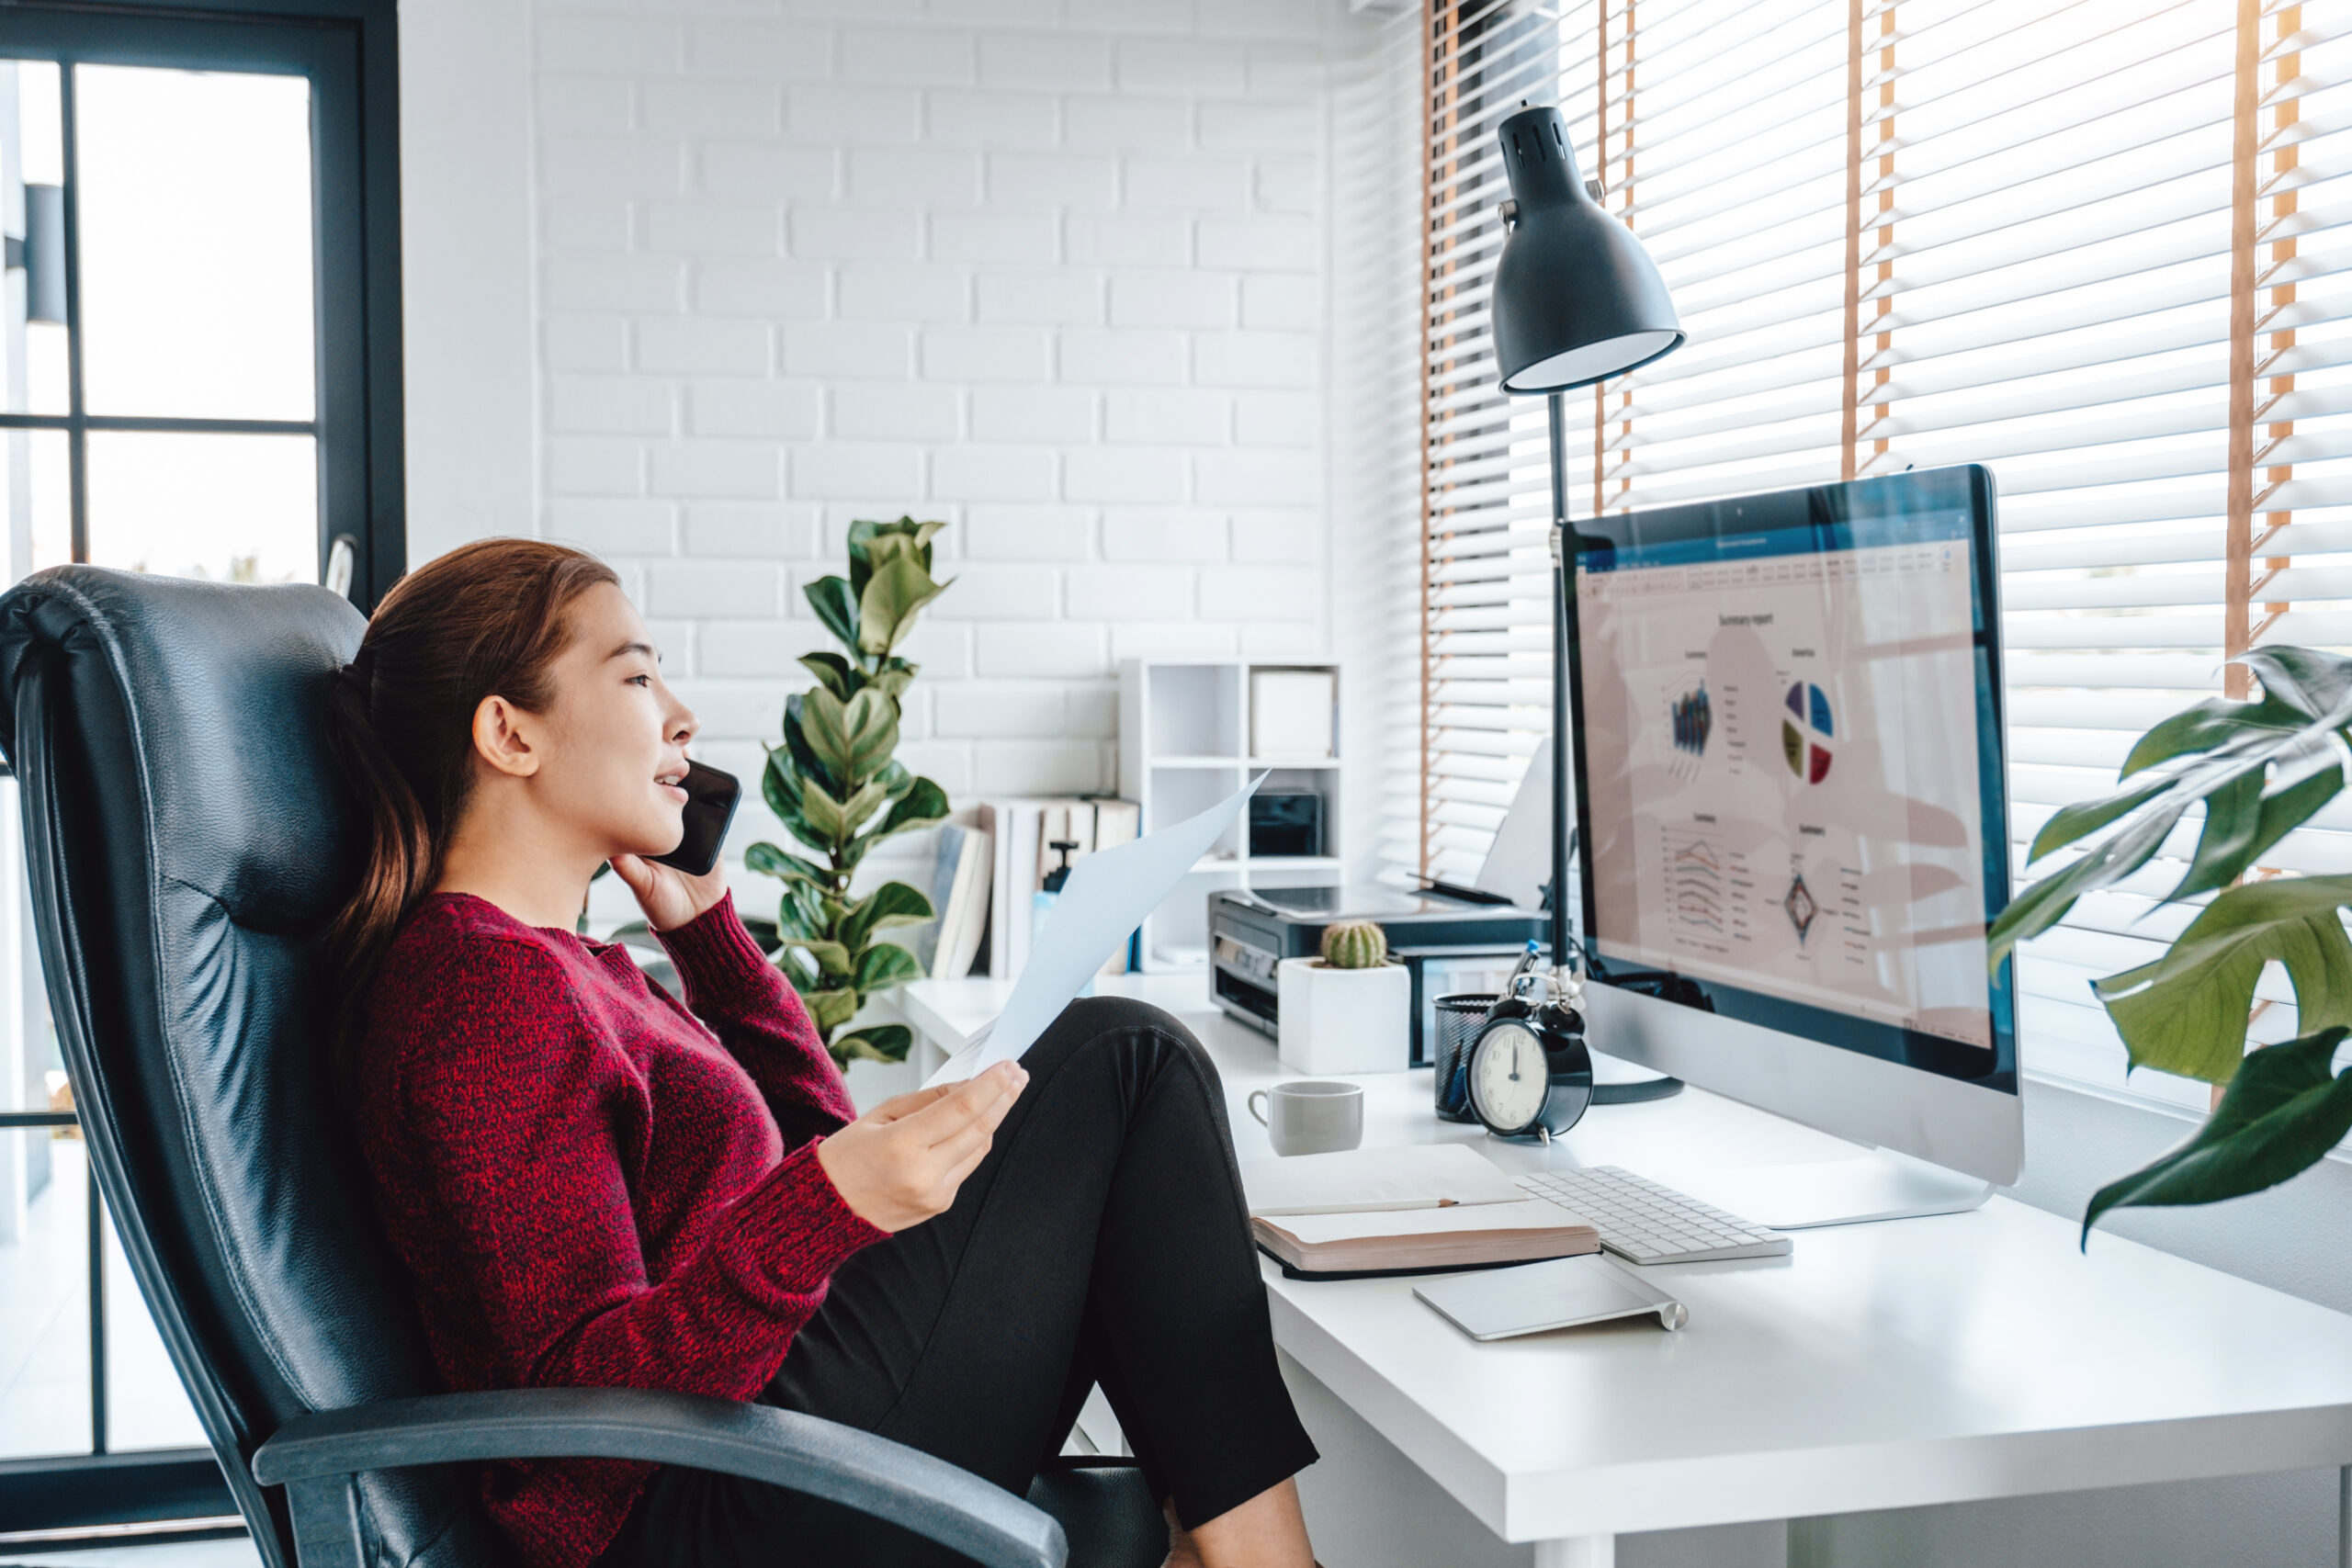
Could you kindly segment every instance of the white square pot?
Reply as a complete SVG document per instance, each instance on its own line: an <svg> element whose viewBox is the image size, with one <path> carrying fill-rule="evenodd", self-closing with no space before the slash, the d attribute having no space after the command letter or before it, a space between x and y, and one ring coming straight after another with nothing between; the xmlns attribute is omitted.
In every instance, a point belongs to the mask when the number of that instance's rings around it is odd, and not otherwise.
<svg viewBox="0 0 2352 1568"><path fill-rule="evenodd" d="M1329 968L1314 958L1284 959L1278 967L1278 1047L1281 1062L1294 1071L1315 1075L1404 1071L1409 1067L1410 976L1403 966L1393 963L1363 971Z"/></svg>

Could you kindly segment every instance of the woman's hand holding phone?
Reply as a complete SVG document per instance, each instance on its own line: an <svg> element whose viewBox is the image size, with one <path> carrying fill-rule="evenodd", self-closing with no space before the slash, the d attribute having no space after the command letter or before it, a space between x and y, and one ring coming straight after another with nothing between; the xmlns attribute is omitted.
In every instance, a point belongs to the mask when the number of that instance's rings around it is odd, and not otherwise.
<svg viewBox="0 0 2352 1568"><path fill-rule="evenodd" d="M634 894L650 926L657 931L669 931L686 925L716 904L728 893L727 863L722 860L698 877L645 857L626 854L612 856L612 868Z"/></svg>
<svg viewBox="0 0 2352 1568"><path fill-rule="evenodd" d="M846 1205L862 1219L885 1231L897 1232L930 1219L951 1206L962 1182L989 1153L994 1135L1029 1079L1018 1063L1002 1062L965 1081L894 1097L818 1144L817 1157Z"/></svg>

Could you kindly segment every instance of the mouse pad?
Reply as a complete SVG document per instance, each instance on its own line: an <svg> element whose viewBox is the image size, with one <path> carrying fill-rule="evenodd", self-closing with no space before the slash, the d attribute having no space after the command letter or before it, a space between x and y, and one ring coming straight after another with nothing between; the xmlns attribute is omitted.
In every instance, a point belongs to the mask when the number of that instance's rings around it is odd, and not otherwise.
<svg viewBox="0 0 2352 1568"><path fill-rule="evenodd" d="M1687 1311L1679 1302L1602 1255L1595 1254L1551 1260L1502 1272L1457 1276L1414 1287L1416 1296L1470 1336L1483 1341L1654 1313L1668 1330L1679 1330L1687 1321Z"/></svg>

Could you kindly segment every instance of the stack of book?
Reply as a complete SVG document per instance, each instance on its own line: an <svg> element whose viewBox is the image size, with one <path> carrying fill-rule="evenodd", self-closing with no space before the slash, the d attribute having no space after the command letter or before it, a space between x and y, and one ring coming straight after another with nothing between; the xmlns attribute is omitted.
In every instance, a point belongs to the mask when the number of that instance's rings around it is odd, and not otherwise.
<svg viewBox="0 0 2352 1568"><path fill-rule="evenodd" d="M1125 800L1071 797L987 800L952 818L938 830L938 858L930 897L939 920L916 938L915 952L932 978L949 978L978 973L1002 979L1017 976L1027 958L1036 897L1053 869L1137 838L1140 807ZM1105 973L1119 973L1134 965L1132 941L1105 964ZM1057 842L1074 846L1067 852L1053 848Z"/></svg>
<svg viewBox="0 0 2352 1568"><path fill-rule="evenodd" d="M1598 1230L1581 1216L1527 1191L1465 1145L1444 1144L1240 1161L1254 1239L1293 1278L1332 1278L1432 1272L1490 1267L1596 1252L1600 1246Z"/></svg>

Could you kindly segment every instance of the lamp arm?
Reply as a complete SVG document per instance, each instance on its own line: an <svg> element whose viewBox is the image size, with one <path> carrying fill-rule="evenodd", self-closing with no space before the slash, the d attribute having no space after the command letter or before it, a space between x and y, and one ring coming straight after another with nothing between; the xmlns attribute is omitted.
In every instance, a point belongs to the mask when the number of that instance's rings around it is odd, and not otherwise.
<svg viewBox="0 0 2352 1568"><path fill-rule="evenodd" d="M1551 534L1555 604L1554 728L1551 791L1552 957L1555 995L1568 994L1570 944L1567 908L1567 880L1569 830L1567 796L1570 751L1569 649L1572 582L1569 576L1564 393L1555 389L1547 398L1553 518Z"/></svg>

